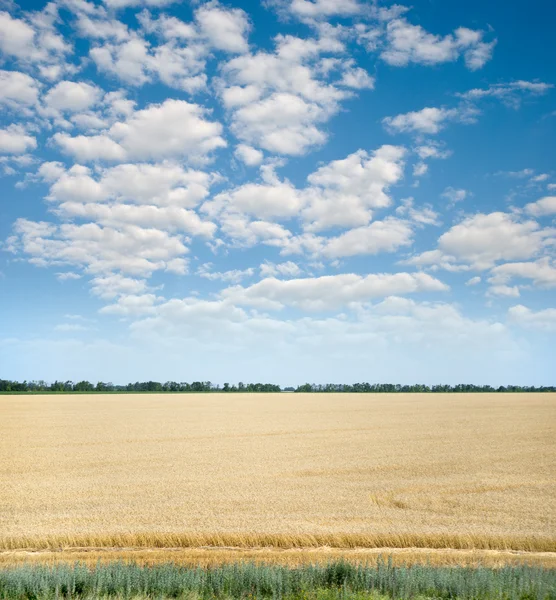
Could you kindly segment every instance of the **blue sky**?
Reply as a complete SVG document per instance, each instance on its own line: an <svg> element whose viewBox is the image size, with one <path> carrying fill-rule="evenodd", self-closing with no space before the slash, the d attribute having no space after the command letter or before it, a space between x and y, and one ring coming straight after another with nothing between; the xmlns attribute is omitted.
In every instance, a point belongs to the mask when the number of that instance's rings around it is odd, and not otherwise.
<svg viewBox="0 0 556 600"><path fill-rule="evenodd" d="M545 2L448 2L420 0L408 5L347 0L275 0L264 2L133 0L19 2L2 1L0 11L0 378L18 379L160 380L267 381L276 383L386 381L403 383L552 384L556 327L556 117L554 9Z"/></svg>

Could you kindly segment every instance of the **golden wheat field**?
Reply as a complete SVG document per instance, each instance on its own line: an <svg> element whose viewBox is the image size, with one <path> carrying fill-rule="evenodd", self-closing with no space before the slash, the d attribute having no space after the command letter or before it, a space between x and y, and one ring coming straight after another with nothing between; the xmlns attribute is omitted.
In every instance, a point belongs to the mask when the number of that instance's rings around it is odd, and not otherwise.
<svg viewBox="0 0 556 600"><path fill-rule="evenodd" d="M37 559L56 560L61 547L69 554L92 552L96 559L105 551L134 553L144 563L174 554L182 561L212 562L214 556L244 556L296 563L333 552L365 556L372 549L408 549L435 562L437 549L443 549L446 562L459 550L461 562L473 562L482 553L490 562L528 560L556 564L556 432L556 394L278 394L193 394L0 396L0 563L28 559L30 550L41 551Z"/></svg>

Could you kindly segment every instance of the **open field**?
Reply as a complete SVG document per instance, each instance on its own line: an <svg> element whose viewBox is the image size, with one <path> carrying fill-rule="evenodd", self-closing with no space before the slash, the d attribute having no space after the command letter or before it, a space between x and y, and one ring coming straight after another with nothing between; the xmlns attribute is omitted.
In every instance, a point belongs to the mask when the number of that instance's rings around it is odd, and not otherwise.
<svg viewBox="0 0 556 600"><path fill-rule="evenodd" d="M130 395L0 396L0 551L0 564L19 562L22 550L67 548L69 553L114 550L119 558L142 549L143 557L157 555L161 561L181 549L183 565L206 547L218 547L230 557L263 546L272 560L283 561L281 549L312 548L314 552L344 552L351 548L403 548L556 552L556 394L368 394ZM61 553L45 552L39 560L58 561ZM532 555L508 554L508 559L535 561ZM286 563L304 563L292 549ZM535 564L555 563L548 553Z"/></svg>

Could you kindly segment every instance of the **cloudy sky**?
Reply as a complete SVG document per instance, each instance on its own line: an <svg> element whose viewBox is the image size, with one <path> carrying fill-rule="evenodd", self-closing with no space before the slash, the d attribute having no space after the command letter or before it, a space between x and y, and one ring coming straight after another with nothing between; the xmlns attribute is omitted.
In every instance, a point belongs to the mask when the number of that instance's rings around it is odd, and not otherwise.
<svg viewBox="0 0 556 600"><path fill-rule="evenodd" d="M168 380L267 381L285 385L312 382L554 384L556 325L556 123L554 8L543 0L467 0L417 0L408 5L360 0L175 1L169 0L59 0L40 2L0 0L0 377L12 379Z"/></svg>

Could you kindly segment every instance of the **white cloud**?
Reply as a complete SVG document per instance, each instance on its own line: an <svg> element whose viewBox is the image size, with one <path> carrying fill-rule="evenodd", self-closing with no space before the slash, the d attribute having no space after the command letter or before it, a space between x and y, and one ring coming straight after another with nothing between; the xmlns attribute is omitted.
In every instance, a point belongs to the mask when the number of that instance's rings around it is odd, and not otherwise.
<svg viewBox="0 0 556 600"><path fill-rule="evenodd" d="M466 281L465 285L469 286L473 286L479 284L481 281L481 277L479 276L475 276Z"/></svg>
<svg viewBox="0 0 556 600"><path fill-rule="evenodd" d="M35 149L37 146L36 138L27 134L24 128L20 125L13 124L4 129L0 129L0 154L23 154L29 150Z"/></svg>
<svg viewBox="0 0 556 600"><path fill-rule="evenodd" d="M343 70L342 78L339 83L339 85L350 88L359 90L362 89L374 89L375 81L374 77L370 76L365 70L360 67L352 67Z"/></svg>
<svg viewBox="0 0 556 600"><path fill-rule="evenodd" d="M160 104L151 104L145 109L133 112L126 120L117 122L106 132L95 136L79 136L73 137L64 133L58 133L53 136L54 142L61 147L64 152L71 154L81 161L108 160L122 161L127 159L154 160L177 157L186 158L193 162L202 162L207 161L211 152L227 145L221 136L222 128L220 123L205 120L208 110L198 105L179 100L168 99Z"/></svg>
<svg viewBox="0 0 556 600"><path fill-rule="evenodd" d="M244 163L249 166L255 166L260 164L263 160L264 156L263 152L245 144L239 144L235 150L235 155Z"/></svg>
<svg viewBox="0 0 556 600"><path fill-rule="evenodd" d="M323 55L341 55L345 50L344 44L339 40L339 34L334 28L322 26L318 29L319 37L315 39L280 35L275 38L276 48L274 52L259 52L238 57L231 60L223 67L222 76L217 85L224 106L230 111L232 132L244 143L262 148L270 152L293 156L305 154L310 148L324 143L327 137L321 126L339 111L341 100L354 96L352 90L372 87L373 82L370 76L354 65L353 60L348 58L331 58Z"/></svg>
<svg viewBox="0 0 556 600"><path fill-rule="evenodd" d="M360 150L343 159L332 161L308 176L309 187L304 190L308 206L303 212L307 231L318 231L338 226L343 227L353 227L365 225L372 219L372 210L388 207L392 202L388 192L390 186L396 184L403 176L405 149L399 146L384 145L371 154Z"/></svg>
<svg viewBox="0 0 556 600"><path fill-rule="evenodd" d="M100 69L115 76L130 85L139 86L157 79L166 85L191 93L197 92L205 88L207 79L205 69L206 48L197 45L183 47L174 40L152 48L148 42L136 35L120 43L106 44L95 47L90 50L91 57Z"/></svg>
<svg viewBox="0 0 556 600"><path fill-rule="evenodd" d="M464 189L456 189L450 186L445 189L441 195L441 197L448 200L448 206L453 206L457 203L463 201L468 196L468 192Z"/></svg>
<svg viewBox="0 0 556 600"><path fill-rule="evenodd" d="M91 292L95 295L103 299L112 299L120 296L133 295L140 295L149 291L145 280L131 278L118 274L111 273L105 275L96 277L91 280Z"/></svg>
<svg viewBox="0 0 556 600"><path fill-rule="evenodd" d="M242 53L248 51L247 35L250 29L250 24L246 13L240 9L227 9L223 7L217 2L212 1L199 7L195 13L195 18L199 26L201 34L208 38L212 47L224 51L234 53Z"/></svg>
<svg viewBox="0 0 556 600"><path fill-rule="evenodd" d="M200 106L183 101L169 99L158 105L151 105L147 108L136 112L125 121L117 123L110 128L110 135L114 138L127 150L128 155L137 158L157 159L175 156L187 157L191 160L204 161L213 150L227 146L221 135L222 127L219 123L206 120L207 110Z"/></svg>
<svg viewBox="0 0 556 600"><path fill-rule="evenodd" d="M142 6L155 7L157 8L164 7L179 0L103 0L106 5L111 8L116 9L120 9L128 7Z"/></svg>
<svg viewBox="0 0 556 600"><path fill-rule="evenodd" d="M423 162L419 162L414 165L413 170L413 176L416 177L420 177L426 174L428 170L428 166L427 164Z"/></svg>
<svg viewBox="0 0 556 600"><path fill-rule="evenodd" d="M492 268L496 262L512 260L529 259L537 255L550 245L555 233L552 229L541 229L536 221L521 221L517 215L500 212L495 212L488 214L478 214L468 217L440 236L437 250L428 251L402 263L419 266L434 266L454 270L469 268L481 270Z"/></svg>
<svg viewBox="0 0 556 600"><path fill-rule="evenodd" d="M551 308L535 311L523 305L516 305L508 309L508 317L510 321L524 327L528 328L537 329L544 332L556 332L556 308Z"/></svg>
<svg viewBox="0 0 556 600"><path fill-rule="evenodd" d="M60 281L74 280L81 279L82 275L72 272L58 272L60 273L56 273L56 278Z"/></svg>
<svg viewBox="0 0 556 600"><path fill-rule="evenodd" d="M357 15L362 11L362 7L357 0L290 0L288 8L293 15L303 20L308 19L318 19L336 16L346 16Z"/></svg>
<svg viewBox="0 0 556 600"><path fill-rule="evenodd" d="M0 53L21 63L36 66L41 76L47 79L57 79L65 72L70 72L75 69L67 60L67 55L71 52L71 48L60 34L56 32L54 25L58 18L57 5L52 1L40 12L36 12L26 19L13 18L8 12L0 11Z"/></svg>
<svg viewBox="0 0 556 600"><path fill-rule="evenodd" d="M44 163L39 170L39 175L52 184L47 200L59 203L53 212L65 219L82 219L117 228L126 225L135 225L147 228L155 228L173 232L184 232L211 238L217 228L213 223L203 220L192 210L209 192L213 176L199 171L186 170L174 163L146 164L124 164L108 169L97 170L95 174L87 167L75 165L67 171L57 163Z"/></svg>
<svg viewBox="0 0 556 600"><path fill-rule="evenodd" d="M498 284L506 284L513 278L531 279L535 286L546 288L556 287L556 264L549 257L545 257L534 262L519 262L502 264L493 268L490 273L489 283Z"/></svg>
<svg viewBox="0 0 556 600"><path fill-rule="evenodd" d="M430 140L418 147L414 150L421 160L425 160L430 158L439 159L445 159L451 157L451 151L444 149L442 145L435 141Z"/></svg>
<svg viewBox="0 0 556 600"><path fill-rule="evenodd" d="M519 286L509 286L501 284L490 286L487 292L488 297L489 296L517 297L521 296L520 295Z"/></svg>
<svg viewBox="0 0 556 600"><path fill-rule="evenodd" d="M402 200L400 205L395 211L397 215L404 217L419 226L434 225L436 226L440 224L438 220L438 213L434 211L430 204L426 204L421 206L416 206L413 198L411 197Z"/></svg>
<svg viewBox="0 0 556 600"><path fill-rule="evenodd" d="M538 217L556 214L556 196L547 196L542 198L535 202L527 204L525 207L526 212L536 217Z"/></svg>
<svg viewBox="0 0 556 600"><path fill-rule="evenodd" d="M411 244L413 237L413 229L408 221L388 217L382 221L376 221L367 226L352 229L336 237L328 239L323 250L323 255L329 258L338 258L358 255L375 254L382 252L393 252L400 248Z"/></svg>
<svg viewBox="0 0 556 600"><path fill-rule="evenodd" d="M205 172L189 169L185 169L177 163L164 162L156 164L135 163L131 164L121 164L114 167L93 171L87 167L76 165L66 171L60 163L42 163L38 174L51 184L48 200L60 202L73 201L88 202L102 202L110 200L143 205L152 205L162 207L170 206L186 208L193 208L208 196L210 187L215 177Z"/></svg>
<svg viewBox="0 0 556 600"><path fill-rule="evenodd" d="M22 252L28 256L29 262L37 266L47 266L70 265L83 268L86 272L93 274L117 271L134 275L149 276L154 271L166 269L173 259L180 258L188 252L181 238L156 229L128 225L117 229L110 227L102 227L93 222L82 225L64 224L58 226L44 222L35 222L20 218L14 223L14 235L8 239L7 249L15 253Z"/></svg>
<svg viewBox="0 0 556 600"><path fill-rule="evenodd" d="M233 283L238 283L244 279L253 276L255 272L255 268L239 269L234 269L221 272L215 271L212 270L212 263L205 263L199 267L196 274L201 277L213 281L223 281Z"/></svg>
<svg viewBox="0 0 556 600"><path fill-rule="evenodd" d="M345 274L312 278L283 280L268 278L246 288L239 286L228 288L221 292L222 297L236 304L276 310L289 306L312 311L332 310L356 302L367 302L372 299L385 296L421 292L435 292L449 290L448 286L427 274L421 273L398 273L394 274L371 274L364 277L356 274Z"/></svg>
<svg viewBox="0 0 556 600"><path fill-rule="evenodd" d="M16 71L12 71L0 70L0 103L12 108L19 108L22 106L31 106L37 103L39 91L39 86L38 82L27 74Z"/></svg>
<svg viewBox="0 0 556 600"><path fill-rule="evenodd" d="M52 141L65 153L73 156L78 160L84 162L102 160L117 161L121 161L126 159L127 154L123 147L108 136L103 134L102 135L84 136L85 135L72 136L68 134L58 132L52 137Z"/></svg>
<svg viewBox="0 0 556 600"><path fill-rule="evenodd" d="M538 96L545 94L554 87L554 85L541 82L532 82L520 80L507 83L492 84L486 89L475 88L461 94L455 94L465 100L476 101L485 98L495 98L514 108L519 108L523 95Z"/></svg>
<svg viewBox="0 0 556 600"><path fill-rule="evenodd" d="M204 204L203 210L210 215L215 214L223 210L246 214L262 219L276 219L292 217L298 215L303 204L303 197L293 185L287 180L283 182L277 181L269 184L263 183L247 183L229 191L223 192L215 196L213 201Z"/></svg>
<svg viewBox="0 0 556 600"><path fill-rule="evenodd" d="M285 93L277 93L265 99L240 108L234 114L232 129L237 136L263 148L271 152L293 156L305 154L310 147L323 144L327 136L317 127L317 123L326 121L329 116L328 111L315 103L308 102L298 96Z"/></svg>
<svg viewBox="0 0 556 600"><path fill-rule="evenodd" d="M473 264L478 268L491 265L496 261L529 258L540 252L553 232L540 229L538 224L533 221L520 222L512 215L500 212L486 214L478 214L466 219L461 223L453 227L439 238L439 247L444 253L455 256L460 260Z"/></svg>
<svg viewBox="0 0 556 600"><path fill-rule="evenodd" d="M302 271L296 263L292 261L288 261L276 264L268 261L260 265L260 273L263 278L279 276L286 277L296 277L302 273Z"/></svg>
<svg viewBox="0 0 556 600"><path fill-rule="evenodd" d="M436 134L445 127L446 122L454 120L460 115L458 109L452 109L427 107L419 111L416 111L400 114L394 117L386 117L382 121L387 129L392 133L405 132L416 132L430 134Z"/></svg>
<svg viewBox="0 0 556 600"><path fill-rule="evenodd" d="M61 203L55 213L65 218L79 218L113 227L119 227L127 225L134 225L146 228L154 228L170 232L180 232L207 237L212 237L217 227L213 223L201 220L196 212L178 207L159 207L150 205L135 206L127 204L105 204L70 202Z"/></svg>
<svg viewBox="0 0 556 600"><path fill-rule="evenodd" d="M491 57L495 42L486 43L482 41L484 33L482 31L472 30L461 27L455 30L454 34L449 34L443 37L429 33L420 26L412 25L405 18L391 20L387 26L387 42L386 47L381 54L381 58L389 64L395 66L405 66L411 63L430 65L455 61L463 54L467 68L471 70L480 69Z"/></svg>
<svg viewBox="0 0 556 600"><path fill-rule="evenodd" d="M302 189L295 188L288 180L280 180L274 170L274 165L268 164L261 167L262 183L247 183L219 194L203 205L202 210L212 217L221 218L223 230L230 234L236 232L242 238L245 234L244 228L246 216L270 221L298 218L302 220L304 229L308 232L321 231L336 227L346 228L367 225L372 218L373 210L388 207L392 201L388 194L389 188L402 178L405 152L404 147L385 145L370 153L360 150L341 160L336 160L324 165L308 176L308 185ZM381 225L374 225L370 232L376 232ZM234 227L233 223L242 223L242 227ZM334 247L344 244L336 241ZM377 243L381 246L385 244L384 240ZM364 234L370 239L373 234ZM371 245L376 243L368 240Z"/></svg>
<svg viewBox="0 0 556 600"><path fill-rule="evenodd" d="M102 307L98 313L105 314L117 315L125 317L136 317L156 313L155 304L164 298L158 298L153 294L144 294L142 295L123 295L119 297L116 303Z"/></svg>
<svg viewBox="0 0 556 600"><path fill-rule="evenodd" d="M86 110L95 104L100 100L103 91L97 86L83 82L61 81L48 91L44 99L47 106L60 111L79 112Z"/></svg>
<svg viewBox="0 0 556 600"><path fill-rule="evenodd" d="M272 246L283 247L292 236L291 232L280 224L262 220L251 220L244 215L236 213L224 213L220 218L220 228L225 235L230 238L233 246L240 247L251 247L259 243Z"/></svg>

